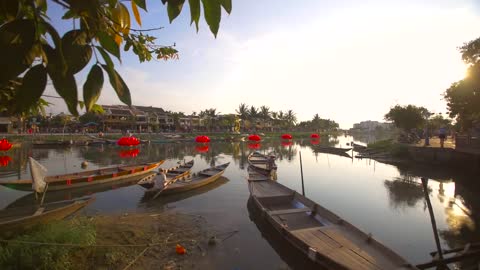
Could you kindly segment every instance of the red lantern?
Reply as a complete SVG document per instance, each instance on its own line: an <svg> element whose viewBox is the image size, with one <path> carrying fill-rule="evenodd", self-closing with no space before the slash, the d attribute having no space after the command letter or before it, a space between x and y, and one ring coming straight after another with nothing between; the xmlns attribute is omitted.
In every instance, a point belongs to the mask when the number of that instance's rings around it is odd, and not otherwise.
<svg viewBox="0 0 480 270"><path fill-rule="evenodd" d="M197 136L195 140L198 143L206 143L210 142L210 138L208 136L202 135L201 136Z"/></svg>
<svg viewBox="0 0 480 270"><path fill-rule="evenodd" d="M316 145L320 144L320 140L318 139L312 139L311 142L311 144Z"/></svg>
<svg viewBox="0 0 480 270"><path fill-rule="evenodd" d="M119 152L119 156L122 158L129 158L138 156L139 152L140 153L139 149L131 149L127 150L123 150Z"/></svg>
<svg viewBox="0 0 480 270"><path fill-rule="evenodd" d="M248 137L248 140L253 141L260 141L261 139L261 137L259 135L255 134L251 135Z"/></svg>
<svg viewBox="0 0 480 270"><path fill-rule="evenodd" d="M117 142L118 145L123 146L135 146L141 143L140 142L136 137L121 137Z"/></svg>
<svg viewBox="0 0 480 270"><path fill-rule="evenodd" d="M199 145L195 147L196 151L200 153L205 153L209 151L209 145Z"/></svg>
<svg viewBox="0 0 480 270"><path fill-rule="evenodd" d="M282 137L281 138L285 140L291 140L293 138L291 134L284 134L280 136Z"/></svg>
<svg viewBox="0 0 480 270"><path fill-rule="evenodd" d="M253 150L260 149L261 146L260 143L250 143L249 145L248 143L248 148L251 149L255 149Z"/></svg>
<svg viewBox="0 0 480 270"><path fill-rule="evenodd" d="M292 145L293 144L292 141L283 141L281 142L282 146L287 147Z"/></svg>
<svg viewBox="0 0 480 270"><path fill-rule="evenodd" d="M11 149L12 145L7 139L3 139L1 140L0 141L0 151L7 151Z"/></svg>
<svg viewBox="0 0 480 270"><path fill-rule="evenodd" d="M313 139L315 139L320 138L319 134L315 133L314 133L309 136Z"/></svg>
<svg viewBox="0 0 480 270"><path fill-rule="evenodd" d="M12 161L11 157L7 156L0 156L0 167L4 167L8 166L9 162Z"/></svg>

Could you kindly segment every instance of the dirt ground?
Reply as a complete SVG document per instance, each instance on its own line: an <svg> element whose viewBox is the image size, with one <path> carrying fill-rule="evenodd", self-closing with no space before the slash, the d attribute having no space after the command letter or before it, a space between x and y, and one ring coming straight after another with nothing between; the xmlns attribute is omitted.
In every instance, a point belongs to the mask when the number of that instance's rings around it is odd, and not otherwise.
<svg viewBox="0 0 480 270"><path fill-rule="evenodd" d="M159 213L126 213L119 215L93 216L92 220L96 227L96 245L127 245L150 244L150 246L134 247L100 247L90 248L76 255L78 259L77 265L81 269L161 269L165 270L184 269L198 269L195 262L206 254L208 248L215 244L211 236L215 237L215 231L209 227L203 217L194 215L180 213L172 210ZM180 255L175 252L177 243L186 248L186 254Z"/></svg>

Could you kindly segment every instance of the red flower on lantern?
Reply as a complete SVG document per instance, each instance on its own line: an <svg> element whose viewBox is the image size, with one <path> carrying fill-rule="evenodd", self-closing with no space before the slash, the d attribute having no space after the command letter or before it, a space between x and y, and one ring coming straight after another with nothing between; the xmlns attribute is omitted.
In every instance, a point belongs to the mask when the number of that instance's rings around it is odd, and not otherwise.
<svg viewBox="0 0 480 270"><path fill-rule="evenodd" d="M311 142L311 144L316 145L320 144L320 140L318 139L312 139Z"/></svg>
<svg viewBox="0 0 480 270"><path fill-rule="evenodd" d="M3 139L1 140L0 141L0 151L7 151L11 149L12 145L7 139Z"/></svg>
<svg viewBox="0 0 480 270"><path fill-rule="evenodd" d="M251 149L255 149L253 150L260 149L261 146L260 143L250 143L249 145L248 143L248 148Z"/></svg>
<svg viewBox="0 0 480 270"><path fill-rule="evenodd" d="M9 162L12 161L11 157L7 156L0 156L0 167L4 167L8 166Z"/></svg>
<svg viewBox="0 0 480 270"><path fill-rule="evenodd" d="M206 143L210 142L210 138L208 136L202 135L201 136L197 136L195 139L196 142L199 143Z"/></svg>
<svg viewBox="0 0 480 270"><path fill-rule="evenodd" d="M259 135L255 134L251 135L248 137L248 140L253 141L260 141L261 139L261 137Z"/></svg>
<svg viewBox="0 0 480 270"><path fill-rule="evenodd" d="M287 147L292 145L293 144L292 141L283 141L281 142L282 146L283 146Z"/></svg>
<svg viewBox="0 0 480 270"><path fill-rule="evenodd" d="M319 134L315 133L314 133L310 135L310 138L315 139L320 138Z"/></svg>
<svg viewBox="0 0 480 270"><path fill-rule="evenodd" d="M293 138L291 134L284 134L280 136L282 137L281 138L285 140L291 140Z"/></svg>
<svg viewBox="0 0 480 270"><path fill-rule="evenodd" d="M137 155L140 153L139 149L134 148L136 149L123 150L119 152L119 156L123 158L127 158L139 156Z"/></svg>
<svg viewBox="0 0 480 270"><path fill-rule="evenodd" d="M141 143L140 142L136 137L121 137L117 142L118 145L123 146L135 146Z"/></svg>
<svg viewBox="0 0 480 270"><path fill-rule="evenodd" d="M208 152L209 150L209 145L199 145L195 147L196 151L202 153Z"/></svg>

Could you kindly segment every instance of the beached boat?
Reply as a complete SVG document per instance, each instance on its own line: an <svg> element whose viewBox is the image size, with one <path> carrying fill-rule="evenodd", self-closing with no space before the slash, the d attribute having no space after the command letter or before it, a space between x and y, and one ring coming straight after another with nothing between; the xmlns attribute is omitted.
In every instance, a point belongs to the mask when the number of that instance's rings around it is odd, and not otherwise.
<svg viewBox="0 0 480 270"><path fill-rule="evenodd" d="M179 179L183 177L185 177L189 175L194 164L194 160L193 160L183 164L166 169L160 169L161 173L161 174L165 174L165 178L162 180L167 183L174 182ZM150 189L154 188L155 182L155 177L146 177L137 182L139 183L138 184L145 188Z"/></svg>
<svg viewBox="0 0 480 270"><path fill-rule="evenodd" d="M247 159L250 166L251 166L256 170L261 173L265 175L270 175L273 171L277 169L277 167L275 163L275 156L271 155L267 156L268 155L264 155L259 152L255 151L250 154Z"/></svg>
<svg viewBox="0 0 480 270"><path fill-rule="evenodd" d="M249 180L249 189L254 202L268 223L279 232L284 239L314 262L327 269L350 269L354 270L373 269L417 269L396 253L380 243L369 234L364 233L354 226L323 207L294 191L274 181L266 180Z"/></svg>
<svg viewBox="0 0 480 270"><path fill-rule="evenodd" d="M88 197L82 199L70 201L64 201L46 204L39 206L31 206L12 208L0 211L0 235L21 231L29 228L38 224L44 224L55 220L59 220L71 215L94 201L94 197Z"/></svg>
<svg viewBox="0 0 480 270"><path fill-rule="evenodd" d="M63 175L49 176L46 177L45 181L48 185L47 192L50 191L70 189L78 188L100 184L103 184L140 176L147 174L162 164L165 161L163 160L157 162L131 165L127 165L112 167L102 168L94 170L72 173ZM32 189L32 179L26 180L6 180L0 181L0 184L10 188L18 190L31 191Z"/></svg>
<svg viewBox="0 0 480 270"><path fill-rule="evenodd" d="M146 193L144 197L148 198L149 197L156 196L160 191L162 195L174 194L187 191L201 187L209 184L215 181L222 176L222 175L230 163L226 163L218 166L208 168L201 171L197 173L192 174L187 177L182 178L172 182L157 186L146 191Z"/></svg>
<svg viewBox="0 0 480 270"><path fill-rule="evenodd" d="M315 152L326 153L344 153L348 151L352 150L352 148L342 148L334 147L319 145L314 145L313 148Z"/></svg>

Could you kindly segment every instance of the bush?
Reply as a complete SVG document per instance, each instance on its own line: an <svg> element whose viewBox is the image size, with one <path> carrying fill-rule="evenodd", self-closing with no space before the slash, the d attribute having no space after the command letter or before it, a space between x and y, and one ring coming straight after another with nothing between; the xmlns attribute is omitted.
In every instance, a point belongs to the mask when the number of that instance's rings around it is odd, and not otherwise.
<svg viewBox="0 0 480 270"><path fill-rule="evenodd" d="M0 269L67 269L72 268L72 256L69 256L73 250L77 250L78 247L59 246L49 245L39 245L16 243L8 243L0 245ZM85 245L91 245L95 243L96 238L95 227L93 223L84 218L78 218L73 220L63 221L57 221L44 225L40 225L28 232L12 239L14 241L21 241L53 243L67 243Z"/></svg>

